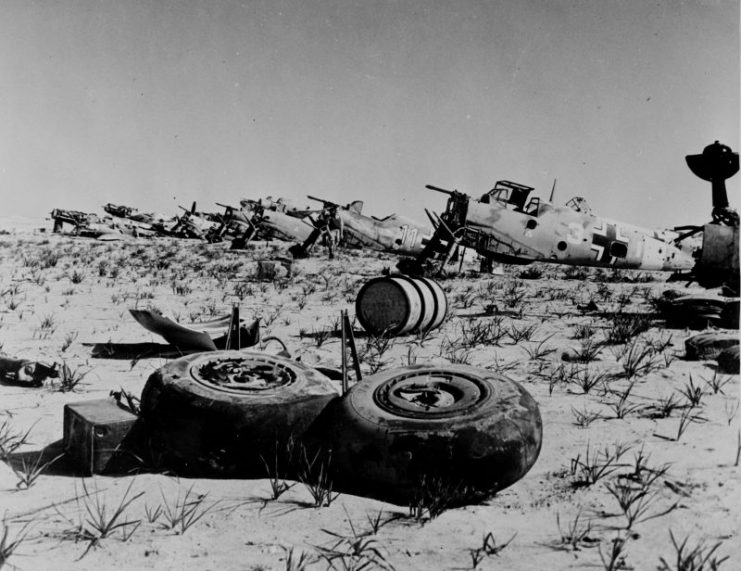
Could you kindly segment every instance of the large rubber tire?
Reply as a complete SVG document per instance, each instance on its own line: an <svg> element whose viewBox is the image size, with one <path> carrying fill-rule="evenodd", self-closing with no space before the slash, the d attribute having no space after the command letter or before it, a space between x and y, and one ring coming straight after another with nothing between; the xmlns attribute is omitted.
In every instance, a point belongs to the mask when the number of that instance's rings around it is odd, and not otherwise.
<svg viewBox="0 0 741 571"><path fill-rule="evenodd" d="M739 329L739 300L722 298L702 294L670 298L665 291L665 297L660 303L660 310L669 327L689 327L693 329L703 329L710 326L732 329Z"/></svg>
<svg viewBox="0 0 741 571"><path fill-rule="evenodd" d="M739 339L737 334L714 330L697 334L685 340L686 356L687 360L705 360L716 359L721 352L728 348L739 345Z"/></svg>
<svg viewBox="0 0 741 571"><path fill-rule="evenodd" d="M330 401L338 397L338 391L324 375L299 363L280 357L240 351L217 351L191 355L174 361L156 371L149 378L141 395L141 409L148 431L153 455L164 467L185 475L202 475L226 477L265 476L263 458L272 466L276 455L285 449L284 444L291 438L299 438ZM210 380L213 367L237 367L250 377L257 371L270 371L276 382L272 384L223 383Z"/></svg>
<svg viewBox="0 0 741 571"><path fill-rule="evenodd" d="M414 502L430 483L447 488L453 502L461 503L491 495L519 480L534 464L541 448L542 422L537 404L527 391L517 383L498 373L468 366L435 367L413 366L393 370L369 377L355 386L343 397L330 404L310 431L309 443L331 449L335 485L340 490L404 505Z"/></svg>
<svg viewBox="0 0 741 571"><path fill-rule="evenodd" d="M719 372L726 374L739 374L740 365L739 358L739 346L736 345L723 350L719 353L717 359Z"/></svg>
<svg viewBox="0 0 741 571"><path fill-rule="evenodd" d="M733 300L729 300L723 310L721 315L722 321L721 323L724 328L739 330L740 304L738 299Z"/></svg>

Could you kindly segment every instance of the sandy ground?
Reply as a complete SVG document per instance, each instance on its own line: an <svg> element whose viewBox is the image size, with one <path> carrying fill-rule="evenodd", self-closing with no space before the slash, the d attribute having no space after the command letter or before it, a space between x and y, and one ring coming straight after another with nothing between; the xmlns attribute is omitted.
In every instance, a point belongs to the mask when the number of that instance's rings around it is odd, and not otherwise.
<svg viewBox="0 0 741 571"><path fill-rule="evenodd" d="M401 337L382 359L384 368L402 365L409 361L445 363L461 357L478 366L502 370L525 387L539 403L545 429L540 459L523 479L483 504L448 510L433 519L409 517L407 508L342 494L328 507L308 507L309 494L300 483L272 502L268 480L187 480L156 474L79 479L53 466L27 489L17 487L18 477L7 463L0 463L0 513L10 539L24 537L7 564L16 569L212 569L217 570L300 569L299 555L305 553L311 570L331 568L318 550L338 541L329 532L345 536L367 532L376 563L363 568L364 556L334 559L335 568L458 569L541 569L601 569L615 538L625 539L622 569L657 569L663 556L675 570L676 553L669 532L689 548L701 544L707 551L718 542L717 557L729 556L722 569L737 569L741 558L741 486L738 463L739 415L739 378L733 375L714 380L714 363L684 361L684 340L694 332L665 329L657 319L638 339L638 346L654 343L654 369L638 375L626 401L632 410L617 419L614 405L630 381L609 376L585 393L578 384L559 381L562 354L583 347L576 335L589 324L594 342L601 342L613 327L608 315L578 309L592 298L603 312L651 313L650 299L669 287L660 273L643 283L601 282L592 270L589 280L574 279L560 266L542 266L540 279L518 279L524 268L508 266L502 276L475 275L444 281L452 307L450 319L423 342L413 336ZM126 309L153 306L185 323L224 314L239 300L244 317L263 316L263 331L283 338L294 355L309 363L339 364L339 341L331 337L320 346L309 333L333 327L342 308L354 312L354 298L363 282L395 264L391 256L344 251L331 263L322 256L295 263L296 275L283 286L254 281L255 260L283 252L285 244L258 245L248 252L229 252L225 246L163 239L106 243L33 232L41 223L5 220L4 228L15 231L0 238L0 350L9 355L63 363L88 373L73 392L61 392L57 383L37 388L0 386L0 426L16 434L31 430L27 443L15 452L34 452L61 440L63 404L104 397L119 386L138 395L150 373L165 363L163 359L132 361L93 359L86 343L162 341L138 326ZM666 468L649 487L647 507L630 526L608 487L626 481L641 450L651 469ZM91 543L78 529L85 518L85 490L111 513L124 497L137 497L125 510L124 519L138 522ZM474 345L467 352L448 349L462 337L461 325L498 318L484 313L487 306L495 306L504 329L534 327L529 342L506 335L497 344ZM571 473L572 460L618 445L630 447L619 462L625 465L591 485L578 486L579 473ZM189 491L203 496L205 515L183 533L146 516L160 506L172 506ZM625 358L619 345L601 346L589 372L621 373ZM679 406L663 418L655 414L658 401L673 394ZM690 381L703 389L699 404L691 408L683 394ZM479 549L490 532L497 545L512 542L495 554ZM681 415L698 418L676 439ZM582 427L576 422L580 413L600 415ZM508 308L512 285L525 296ZM372 533L369 520L380 514L384 525ZM575 534L568 531L578 517Z"/></svg>

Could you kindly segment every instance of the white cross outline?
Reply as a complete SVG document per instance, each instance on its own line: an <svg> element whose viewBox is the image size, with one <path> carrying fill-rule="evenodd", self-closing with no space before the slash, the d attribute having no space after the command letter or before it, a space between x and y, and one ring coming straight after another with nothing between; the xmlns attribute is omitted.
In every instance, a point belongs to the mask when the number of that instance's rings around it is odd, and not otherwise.
<svg viewBox="0 0 741 571"><path fill-rule="evenodd" d="M620 225L616 223L614 224L615 230L615 239L612 243L621 242L626 245L626 250L629 243L629 239L622 235ZM600 220L599 226L595 225L593 228L593 233L607 238L607 231L608 225L604 220ZM592 241L590 248L596 252L595 260L599 261L604 253L604 246L596 244ZM609 265L614 265L617 259L616 257L610 255Z"/></svg>
<svg viewBox="0 0 741 571"><path fill-rule="evenodd" d="M591 244L590 249L596 252L595 260L600 260L604 252L604 247L597 244L592 240ZM606 237L606 226L604 220L600 220L600 226L595 225L593 228L593 234L595 234Z"/></svg>

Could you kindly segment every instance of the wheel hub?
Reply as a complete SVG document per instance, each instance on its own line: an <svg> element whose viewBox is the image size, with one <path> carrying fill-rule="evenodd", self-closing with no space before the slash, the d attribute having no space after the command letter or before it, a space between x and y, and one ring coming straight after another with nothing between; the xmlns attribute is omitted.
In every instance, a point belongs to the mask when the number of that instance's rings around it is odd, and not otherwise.
<svg viewBox="0 0 741 571"><path fill-rule="evenodd" d="M207 358L203 361L195 364L191 369L191 375L197 382L208 387L227 392L242 393L257 393L265 391L272 391L295 382L297 376L291 369L278 363L251 357L250 358L212 359Z"/></svg>
<svg viewBox="0 0 741 571"><path fill-rule="evenodd" d="M489 397L489 388L476 378L459 373L432 370L423 372L416 371L400 375L385 382L375 390L374 399L378 406L396 415L413 418L443 418L459 414L478 405Z"/></svg>

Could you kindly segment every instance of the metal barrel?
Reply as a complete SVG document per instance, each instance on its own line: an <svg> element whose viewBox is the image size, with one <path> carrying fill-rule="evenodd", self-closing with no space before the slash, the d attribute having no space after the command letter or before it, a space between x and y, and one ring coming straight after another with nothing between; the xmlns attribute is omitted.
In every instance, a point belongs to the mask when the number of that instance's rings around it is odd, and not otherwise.
<svg viewBox="0 0 741 571"><path fill-rule="evenodd" d="M441 286L429 278L413 278L401 275L374 278L366 283L359 292L356 301L356 313L358 320L365 330L371 333L398 335L434 329L440 326L447 313L448 305L446 296Z"/></svg>

